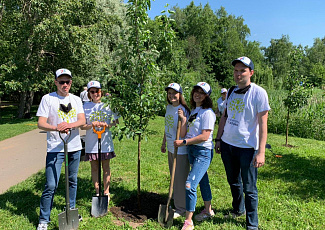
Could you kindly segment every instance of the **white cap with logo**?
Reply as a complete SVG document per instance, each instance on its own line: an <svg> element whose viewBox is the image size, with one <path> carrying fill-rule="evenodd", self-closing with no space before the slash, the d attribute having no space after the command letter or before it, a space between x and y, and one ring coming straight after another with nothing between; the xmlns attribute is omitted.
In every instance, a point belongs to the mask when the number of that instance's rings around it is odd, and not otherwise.
<svg viewBox="0 0 325 230"><path fill-rule="evenodd" d="M212 92L211 89L210 85L208 83L204 82L198 82L200 83L196 83L198 84L193 87L198 87L202 88L203 91L210 96L211 92Z"/></svg>
<svg viewBox="0 0 325 230"><path fill-rule="evenodd" d="M68 69L62 68L63 69L59 69L56 71L55 78L56 79L62 75L67 75L71 77L72 79L72 74L71 73Z"/></svg>
<svg viewBox="0 0 325 230"><path fill-rule="evenodd" d="M101 84L97 81L90 81L87 85L87 90L89 90L91 88L96 88L101 89Z"/></svg>

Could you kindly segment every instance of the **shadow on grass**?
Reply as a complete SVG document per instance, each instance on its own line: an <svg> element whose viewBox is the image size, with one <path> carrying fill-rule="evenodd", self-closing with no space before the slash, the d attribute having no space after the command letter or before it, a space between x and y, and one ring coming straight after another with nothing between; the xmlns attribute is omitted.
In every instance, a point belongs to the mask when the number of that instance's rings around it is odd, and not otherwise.
<svg viewBox="0 0 325 230"><path fill-rule="evenodd" d="M0 209L8 212L10 216L23 216L28 219L29 222L35 226L37 226L39 222L39 208L41 195L43 191L45 182L45 176L44 171L37 173L30 178L20 184L13 187L3 194L0 195ZM92 196L94 196L95 190L92 183L89 171L89 178L82 178L78 177L78 187L76 204L79 214L86 215L86 219L90 217ZM129 199L135 196L136 198L137 190L129 190L120 185L121 178L114 178L111 183L112 203L115 206L121 206L125 200ZM57 210L56 212L60 213L64 211L66 205L65 202L65 178L64 173L61 173L59 184L54 198L53 207ZM57 216L51 213L52 221L52 229L58 229L57 222ZM141 194L146 195L151 193L146 191L141 191ZM24 187L23 183L31 183L33 185ZM167 195L161 195L163 200L167 200ZM158 215L158 209L154 213ZM134 199L134 203L137 203L136 199Z"/></svg>
<svg viewBox="0 0 325 230"><path fill-rule="evenodd" d="M283 157L281 158L270 157L268 164L270 170L259 172L259 179L272 181L276 178L281 180L287 183L285 188L291 195L295 195L303 199L308 199L312 198L319 199L325 199L325 181L323 175L325 175L325 159L318 157L301 157L296 154L283 154Z"/></svg>

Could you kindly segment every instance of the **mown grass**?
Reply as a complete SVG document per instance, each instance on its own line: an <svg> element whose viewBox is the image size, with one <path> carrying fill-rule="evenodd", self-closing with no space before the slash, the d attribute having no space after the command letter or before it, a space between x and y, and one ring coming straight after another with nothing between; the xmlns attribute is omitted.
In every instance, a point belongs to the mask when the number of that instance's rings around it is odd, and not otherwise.
<svg viewBox="0 0 325 230"><path fill-rule="evenodd" d="M266 165L259 170L258 186L259 190L259 213L260 229L268 230L279 229L325 229L325 182L324 178L325 170L324 142L315 140L290 137L290 144L295 147L290 148L284 147L285 137L269 133L268 141L274 153L283 156L277 159L268 149L266 155ZM43 169L21 183L12 187L6 192L0 195L0 229L34 229L38 222L39 202L45 180ZM141 191L158 193L167 197L169 182L167 155L160 152L160 146L163 134L163 118L159 117L151 122L149 127L152 132L147 141L142 141L141 182ZM111 188L112 198L109 206L117 205L137 192L137 141L125 139L121 141L114 140L117 157L111 161L112 179ZM245 228L245 217L237 220L227 220L222 217L231 209L231 196L223 165L219 155L215 155L209 170L210 181L213 194L212 206L215 210L216 215L213 219L199 223L195 223L195 229L209 230L220 229L240 230ZM105 217L96 219L90 216L91 200L94 190L91 182L89 162L81 162L78 178L78 186L77 205L79 212L83 217L84 221L80 223L80 229L132 229L126 221L124 226L118 226L114 224L115 217L110 213ZM64 210L65 202L63 175L54 201L49 229L58 229L58 220L57 215ZM155 218L147 221L140 229L162 229ZM171 229L180 229L185 218L179 218ZM196 213L203 209L203 202L199 194Z"/></svg>
<svg viewBox="0 0 325 230"><path fill-rule="evenodd" d="M17 113L17 106L13 104L8 104L8 105L1 107L0 128L0 141L32 130L37 128L37 118L36 116L37 106L32 106L32 109L31 114L32 118L30 119L18 119L13 115Z"/></svg>

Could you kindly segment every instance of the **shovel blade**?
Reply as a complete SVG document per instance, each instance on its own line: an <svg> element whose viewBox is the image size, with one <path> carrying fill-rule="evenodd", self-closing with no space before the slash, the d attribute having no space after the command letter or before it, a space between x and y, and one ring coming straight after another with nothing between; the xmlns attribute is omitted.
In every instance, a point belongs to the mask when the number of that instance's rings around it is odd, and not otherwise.
<svg viewBox="0 0 325 230"><path fill-rule="evenodd" d="M167 206L165 205L161 205L160 203L158 214L158 221L162 227L168 228L172 226L173 223L174 211L171 206L168 207L167 218L167 222L166 219L166 212Z"/></svg>
<svg viewBox="0 0 325 230"><path fill-rule="evenodd" d="M106 215L108 211L108 196L95 196L93 197L92 198L92 202L91 215L94 217L100 217Z"/></svg>
<svg viewBox="0 0 325 230"><path fill-rule="evenodd" d="M79 224L79 220L78 209L70 209L58 214L59 229L62 230L67 230L78 229Z"/></svg>

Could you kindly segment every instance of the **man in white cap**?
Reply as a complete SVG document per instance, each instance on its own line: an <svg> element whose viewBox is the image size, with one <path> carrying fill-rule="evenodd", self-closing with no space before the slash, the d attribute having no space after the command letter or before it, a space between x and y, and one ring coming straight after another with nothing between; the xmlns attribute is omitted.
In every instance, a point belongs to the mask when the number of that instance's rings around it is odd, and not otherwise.
<svg viewBox="0 0 325 230"><path fill-rule="evenodd" d="M221 117L222 113L223 114L226 104L225 102L224 104L227 94L227 90L226 88L222 88L221 91L221 96L217 101L217 108L215 112L215 113L217 117Z"/></svg>
<svg viewBox="0 0 325 230"><path fill-rule="evenodd" d="M46 179L45 188L42 194L40 204L40 213L38 230L46 230L47 226L50 221L50 215L55 192L58 186L62 164L64 161L64 144L59 135L61 131L61 135L64 139L71 131L71 136L68 142L69 194L70 192L70 208L74 209L76 204L77 182L77 176L80 159L80 155L82 147L78 127L85 124L85 117L81 99L77 96L70 94L69 92L72 82L72 77L71 72L67 69L58 69L55 74L55 84L58 91L47 94L43 96L36 115L39 117L38 122L38 128L47 131L47 146L46 167L45 171Z"/></svg>
<svg viewBox="0 0 325 230"><path fill-rule="evenodd" d="M265 148L267 137L267 124L268 112L270 108L266 91L262 88L251 82L251 77L254 72L254 63L247 57L240 57L232 62L234 69L234 80L238 85L231 88L228 93L226 108L221 118L217 135L215 147L216 152L221 154L227 176L227 179L230 186L233 199L232 206L232 211L225 217L230 217L234 218L246 214L246 228L258 230L258 218L257 209L258 205L257 178L257 168L262 167L265 162ZM245 192L245 199L243 194Z"/></svg>

